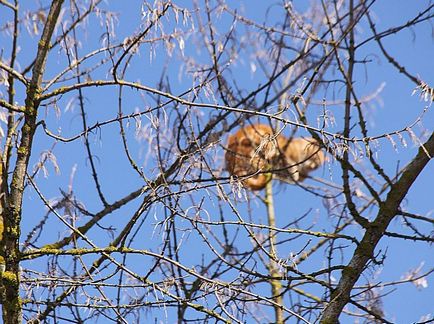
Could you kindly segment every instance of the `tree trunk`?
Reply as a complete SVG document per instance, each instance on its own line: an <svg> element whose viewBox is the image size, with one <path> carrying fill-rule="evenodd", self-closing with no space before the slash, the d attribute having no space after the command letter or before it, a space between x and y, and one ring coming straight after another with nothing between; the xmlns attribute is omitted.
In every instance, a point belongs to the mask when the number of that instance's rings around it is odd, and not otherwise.
<svg viewBox="0 0 434 324"><path fill-rule="evenodd" d="M22 315L20 295L20 276L19 272L20 258L19 244L23 194L24 190L24 184L32 146L33 139L36 127L37 111L39 104L40 87L45 69L46 61L50 48L50 41L59 16L63 0L54 0L51 5L49 14L47 18L41 38L38 44L38 49L32 72L32 78L27 87L27 94L25 102L25 114L24 123L21 129L21 140L17 152L17 158L10 186L10 192L6 200L6 204L3 215L4 227L3 238L1 247L4 252L5 266L5 270L2 274L0 291L2 301L3 323L22 323Z"/></svg>
<svg viewBox="0 0 434 324"><path fill-rule="evenodd" d="M344 307L349 301L351 291L359 278L369 260L374 257L374 251L378 243L392 220L396 215L402 201L418 176L434 155L434 132L428 140L428 141L419 148L419 152L412 161L408 164L399 180L393 185L385 200L381 205L376 218L368 227L362 240L356 249L351 260L342 272L342 276L336 288L331 295L329 303L325 309L321 319L320 323L325 324L338 323L338 319Z"/></svg>

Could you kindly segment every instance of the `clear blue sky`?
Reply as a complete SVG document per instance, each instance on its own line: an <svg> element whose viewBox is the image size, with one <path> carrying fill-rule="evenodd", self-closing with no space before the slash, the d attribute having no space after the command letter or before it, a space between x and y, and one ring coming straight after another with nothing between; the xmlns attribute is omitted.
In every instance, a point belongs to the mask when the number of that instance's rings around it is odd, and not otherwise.
<svg viewBox="0 0 434 324"><path fill-rule="evenodd" d="M375 47L369 45L361 51L367 56L357 58L373 60L367 78L363 67L356 69L355 86L361 96L369 95L379 88L383 89L377 99L367 106L368 127L371 136L403 128L412 123L427 104L411 93L415 88L411 82L400 76ZM91 141L103 187L111 203L144 184L131 169L124 173L128 165L119 138L119 129L116 123L102 128L90 136ZM101 209L90 174L89 164L84 153L82 140L67 144L58 143L54 150L61 172L57 176L52 167L47 167L50 174L46 179L41 173L37 178L38 184L46 196L53 200L60 196L59 188L66 190L72 168L77 165L74 181L74 192L88 209L94 211ZM418 76L432 86L434 82L434 50L431 25L423 23L411 30L406 30L384 39L384 44L392 55L411 73ZM407 272L423 264L422 272L434 267L433 249L424 244L389 238L384 238L376 251L388 249L383 268L376 268L377 273L368 272L368 276L374 276L377 283L400 280ZM330 229L336 220L328 216L321 200L294 186L276 185L276 213L279 217L277 225L283 225L311 210L309 216L298 226L302 227L315 222L314 230ZM172 58L168 58L163 47L157 48L155 57L150 61L150 46L144 46L133 62L126 78L154 87L159 83L164 64L168 62L167 76L171 83L173 93L178 94L192 86L190 76L180 76L179 43ZM396 291L383 298L386 318L397 323L408 323L416 321L423 315L434 312L434 289L431 275L428 279L428 288L418 290L414 285L407 283L398 286ZM408 21L426 6L427 1L400 1L376 1L371 10L377 15L376 26L379 32ZM89 125L116 117L117 111L117 89L97 87L84 90ZM61 119L55 115L52 106L47 109L41 108L40 119L46 119L50 129L56 131L61 128L64 137L75 135L82 128L77 102L69 95L62 98L57 104L61 113ZM414 213L432 216L434 210L432 182L434 177L434 162L431 162L416 181L405 202L406 209ZM117 12L116 39L120 40L141 28L140 1L108 1L104 6L111 11ZM380 139L377 154L378 159L390 174L410 161L418 149L405 134L408 147L399 146L396 152L387 139ZM236 6L243 15L260 23L273 23L273 9L267 11L270 1L253 0L249 1L227 1L230 6ZM233 64L238 84L248 92L264 81L264 75L251 73L249 57L241 57ZM34 191L29 188L24 204L23 236L37 223L45 210ZM134 142L134 121L130 122L129 139L134 156L148 174L152 174L153 162L147 159L147 147L145 142ZM91 21L80 46L81 56L99 47L101 39L98 21ZM136 91L125 89L124 106L125 114L154 105L152 98L138 95ZM19 65L25 67L34 56L38 36L28 37L23 29L20 44ZM102 225L120 227L138 205L139 201L102 221ZM36 137L31 165L37 163L41 151L50 149L54 142L44 136L40 127ZM191 34L185 41L185 53L200 62L210 63L206 50L198 51ZM314 175L337 183L341 183L339 166L332 162L326 167ZM49 58L47 78L56 74L66 66L56 49ZM255 203L238 203L239 209L247 214L248 208L253 208L253 222L265 222L265 210ZM142 248L156 248L161 242L161 234L150 225L139 233L151 241ZM300 240L290 244L284 244L279 251L281 257L300 251L307 242ZM302 272L320 268L318 264L325 261L325 254L320 254L299 267ZM195 246L195 237L190 242L196 253L186 257L194 266L201 257L199 252L208 253L204 246ZM318 94L318 99L344 99L344 89ZM434 128L434 114L431 107L424 116L423 125L430 133ZM152 224L164 218L161 206L150 211L147 223ZM204 202L211 219L217 219L214 197ZM227 33L231 21L223 15L216 28L220 33ZM337 107L334 112L337 118L335 132L342 130L342 107ZM361 40L371 35L365 22L362 29L357 31L357 39ZM52 228L54 233L62 227L59 222L50 216L47 228ZM402 228L401 220L394 220L390 229L399 232ZM94 236L89 234L96 243L107 242L107 236ZM105 70L93 74L94 79L109 77ZM24 96L23 89L18 89L17 100L22 105ZM347 251L343 260L335 260L335 264L345 263L351 254ZM303 8L305 1L294 1L295 8ZM49 243L58 238L54 235L39 243ZM221 150L215 166L222 167ZM386 295L391 289L386 287L378 290ZM243 36L244 28L238 27L239 36ZM168 22L168 29L173 28L173 19ZM191 3L178 0L180 6ZM419 136L422 130L416 127L415 132ZM143 124L149 123L149 119L142 118ZM141 268L139 260L133 267ZM36 4L23 2L22 6ZM6 35L0 35L1 44ZM240 240L248 245L247 238ZM207 197L203 191L197 194ZM6 46L5 53L10 51Z"/></svg>

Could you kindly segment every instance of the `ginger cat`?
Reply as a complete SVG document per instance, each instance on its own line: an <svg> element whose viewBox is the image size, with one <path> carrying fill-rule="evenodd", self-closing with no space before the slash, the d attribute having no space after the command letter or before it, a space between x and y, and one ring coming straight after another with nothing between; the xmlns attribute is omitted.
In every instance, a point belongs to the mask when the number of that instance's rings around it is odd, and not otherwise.
<svg viewBox="0 0 434 324"><path fill-rule="evenodd" d="M290 141L283 136L278 136L278 142L279 148L284 155L286 160L286 164L290 178L296 182L304 180L308 174L322 165L325 161L325 157L324 153L321 149L316 140L310 137L302 138L292 138Z"/></svg>
<svg viewBox="0 0 434 324"><path fill-rule="evenodd" d="M226 154L225 153L226 168L230 174L240 177L252 175L244 180L243 184L248 188L252 190L259 190L263 189L271 178L268 174L255 174L256 172L270 170L275 163L275 160L279 157L280 153L277 147L277 143L273 136L273 132L272 128L264 124L247 125L236 132L236 133L229 136Z"/></svg>
<svg viewBox="0 0 434 324"><path fill-rule="evenodd" d="M243 180L243 184L248 188L252 190L262 190L271 179L270 174L261 173L257 174L254 173L268 171L273 174L273 168L277 178L287 182L292 183L304 180L310 172L316 169L323 164L325 160L325 156L318 144L313 138L295 138L288 140L285 136L281 135L275 136L272 128L264 124L256 124L243 127L234 134L229 136L226 154L225 153L226 168L230 174L239 177L250 176Z"/></svg>

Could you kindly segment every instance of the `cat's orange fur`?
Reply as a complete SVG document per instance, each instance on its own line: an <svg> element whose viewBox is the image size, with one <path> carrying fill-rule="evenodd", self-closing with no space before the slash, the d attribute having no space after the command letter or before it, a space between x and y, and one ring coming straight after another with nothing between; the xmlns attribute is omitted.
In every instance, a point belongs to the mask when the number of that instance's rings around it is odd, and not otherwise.
<svg viewBox="0 0 434 324"><path fill-rule="evenodd" d="M325 156L316 140L310 137L304 138L292 138L290 141L282 136L278 138L278 145L285 157L289 175L294 181L303 181L309 173L321 166L325 160Z"/></svg>
<svg viewBox="0 0 434 324"><path fill-rule="evenodd" d="M263 173L254 174L261 171L266 171L271 168L279 154L276 140L273 140L273 132L272 128L264 124L256 124L241 128L236 133L229 136L226 154L225 153L226 167L230 174L240 177L249 176L243 182L246 187L252 190L260 190L264 188L271 177Z"/></svg>
<svg viewBox="0 0 434 324"><path fill-rule="evenodd" d="M271 179L270 175L265 173L256 173L270 171L271 174L274 169L279 179L284 178L286 182L292 182L303 181L309 173L317 168L324 163L325 157L319 146L313 138L295 138L288 140L285 136L281 135L276 136L270 126L263 124L256 124L243 127L235 133L229 136L226 154L225 153L226 168L232 176L247 177L242 181L246 187L252 190L262 190Z"/></svg>

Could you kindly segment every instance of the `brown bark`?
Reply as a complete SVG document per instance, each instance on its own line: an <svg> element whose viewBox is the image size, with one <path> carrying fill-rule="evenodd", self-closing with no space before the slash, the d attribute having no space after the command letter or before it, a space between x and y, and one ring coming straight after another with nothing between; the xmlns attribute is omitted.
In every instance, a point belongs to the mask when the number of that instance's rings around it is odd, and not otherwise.
<svg viewBox="0 0 434 324"><path fill-rule="evenodd" d="M398 181L393 185L386 198L381 204L377 215L374 221L368 227L363 238L355 251L351 260L342 273L341 279L332 294L329 303L325 309L320 322L323 324L337 323L340 315L344 307L349 301L351 291L369 260L374 257L374 251L378 243L383 236L389 224L397 214L402 201L418 176L434 155L434 132L426 143L420 147L418 153L410 163L406 167Z"/></svg>
<svg viewBox="0 0 434 324"><path fill-rule="evenodd" d="M20 295L20 276L19 271L20 257L19 244L23 194L24 190L24 182L31 152L33 139L36 127L37 111L39 104L40 87L45 69L46 61L50 47L50 42L62 6L63 0L54 0L51 5L41 38L38 44L38 49L32 72L32 78L27 88L27 93L25 103L25 117L23 125L21 129L21 140L17 152L17 158L10 186L10 193L7 200L3 216L4 224L4 230L2 244L2 248L5 253L5 270L2 274L1 283L2 314L4 323L22 323L22 315Z"/></svg>

